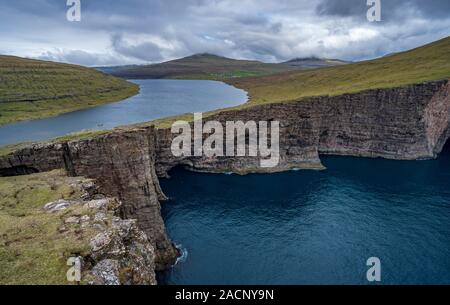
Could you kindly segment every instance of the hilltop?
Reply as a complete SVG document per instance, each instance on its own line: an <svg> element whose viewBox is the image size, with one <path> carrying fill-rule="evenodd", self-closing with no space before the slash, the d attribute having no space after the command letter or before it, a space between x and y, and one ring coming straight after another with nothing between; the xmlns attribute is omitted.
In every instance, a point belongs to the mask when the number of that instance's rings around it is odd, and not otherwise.
<svg viewBox="0 0 450 305"><path fill-rule="evenodd" d="M296 68L281 64L273 64L256 61L232 59L211 54L205 53L198 54L183 58L157 64L137 66L107 67L103 67L99 69L112 75L129 79L160 79L164 78L171 79L211 79L218 80L241 77L258 76L266 75L293 70Z"/></svg>
<svg viewBox="0 0 450 305"><path fill-rule="evenodd" d="M133 95L139 91L138 86L121 79L102 73L96 70L74 65L35 60L9 56L0 56L0 125L24 120L37 119L121 100Z"/></svg>
<svg viewBox="0 0 450 305"><path fill-rule="evenodd" d="M316 57L310 57L308 58L296 58L285 62L282 64L301 69L315 69L319 68L336 66L348 64L351 62L344 61L337 59L318 58Z"/></svg>
<svg viewBox="0 0 450 305"><path fill-rule="evenodd" d="M450 79L450 36L435 42L415 49L372 60L326 68L312 70L292 71L269 76L234 79L226 80L230 84L248 91L251 97L249 105L256 104L290 101L312 96L345 94L358 92L370 89L390 88L436 80Z"/></svg>

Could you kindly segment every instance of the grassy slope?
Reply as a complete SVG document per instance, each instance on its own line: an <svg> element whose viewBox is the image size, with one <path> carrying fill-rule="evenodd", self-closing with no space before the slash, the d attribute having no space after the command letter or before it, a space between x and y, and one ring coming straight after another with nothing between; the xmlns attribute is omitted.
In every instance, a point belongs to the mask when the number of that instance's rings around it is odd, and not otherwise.
<svg viewBox="0 0 450 305"><path fill-rule="evenodd" d="M75 254L86 255L89 251L89 241L95 234L85 229L82 234L76 227L61 233L60 229L64 224L63 219L75 215L86 212L83 207L72 207L65 211L57 213L48 213L43 210L44 204L60 199L79 198L81 194L71 187L71 181L77 178L69 178L60 170L51 172L17 177L0 178L0 284L67 284L66 275L68 268L66 264L68 258Z"/></svg>
<svg viewBox="0 0 450 305"><path fill-rule="evenodd" d="M227 80L228 83L248 91L251 97L250 104L256 104L291 101L311 96L334 95L357 92L370 89L394 87L434 80L446 79L450 78L450 37L419 48L379 59L323 69L302 71L295 71L264 77Z"/></svg>
<svg viewBox="0 0 450 305"><path fill-rule="evenodd" d="M256 61L239 60L231 59L209 54L198 54L192 56L180 59L158 64L142 66L136 66L109 68L104 68L104 70L113 75L125 78L143 79L158 79L162 78L177 79L199 79L220 80L239 77L243 77L267 75L291 70L296 68L281 64L269 64Z"/></svg>
<svg viewBox="0 0 450 305"><path fill-rule="evenodd" d="M121 100L137 93L139 88L135 85L125 81L99 72L95 70L73 65L26 59L8 56L0 56L0 125L23 120L35 119L52 116L93 106Z"/></svg>

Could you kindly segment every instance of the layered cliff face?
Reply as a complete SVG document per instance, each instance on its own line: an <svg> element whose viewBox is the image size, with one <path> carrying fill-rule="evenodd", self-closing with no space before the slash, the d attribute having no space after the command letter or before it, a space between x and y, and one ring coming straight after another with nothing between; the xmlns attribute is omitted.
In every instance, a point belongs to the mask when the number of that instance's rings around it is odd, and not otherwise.
<svg viewBox="0 0 450 305"><path fill-rule="evenodd" d="M122 211L122 218L137 219L140 228L146 233L156 250L156 268L160 270L169 266L175 262L178 252L168 239L160 212L160 200L166 199L160 188L155 172L154 162L155 156L155 131L153 127L125 132L117 132L95 138L65 143L31 146L9 156L2 158L0 168L0 175L4 176L47 171L64 167L71 176L83 176L96 179L100 188L103 193L117 198L123 202Z"/></svg>
<svg viewBox="0 0 450 305"><path fill-rule="evenodd" d="M160 200L166 199L159 186L158 177L168 176L170 169L181 165L193 170L212 172L236 172L240 173L281 171L295 168L310 169L321 169L320 154L329 154L388 158L402 160L428 159L436 157L450 135L450 83L446 80L398 88L368 91L332 97L317 97L295 102L262 105L235 110L223 111L204 119L220 121L280 121L280 164L274 168L261 168L259 158L249 157L174 157L171 151L172 135L170 129L157 129L150 127L116 131L89 139L53 144L31 146L0 158L0 175L14 175L45 171L57 168L64 168L72 175L84 176L98 180L103 193L119 198L123 203L122 213L124 218L135 218L153 243L157 254L156 265L159 270L174 263L177 252L167 236L160 213Z"/></svg>
<svg viewBox="0 0 450 305"><path fill-rule="evenodd" d="M260 168L260 159L252 157L229 157L208 158L204 157L174 158L170 149L172 136L169 130L159 130L157 140L156 169L159 176L165 176L172 167L182 165L194 170L213 172L235 172L239 173L284 171L295 168L306 169L321 169L320 155L325 154L372 157L379 157L400 160L415 160L435 158L450 135L450 83L446 80L390 89L371 90L355 94L351 94L332 97L318 97L296 102L262 105L235 111L223 111L204 120L219 120L224 126L226 121L280 121L280 163L276 168Z"/></svg>

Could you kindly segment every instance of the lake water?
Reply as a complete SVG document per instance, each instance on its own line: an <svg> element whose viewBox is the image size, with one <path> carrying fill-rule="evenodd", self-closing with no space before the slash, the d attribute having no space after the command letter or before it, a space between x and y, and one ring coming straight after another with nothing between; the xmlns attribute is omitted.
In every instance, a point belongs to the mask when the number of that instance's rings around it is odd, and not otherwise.
<svg viewBox="0 0 450 305"><path fill-rule="evenodd" d="M184 80L132 80L142 88L139 94L123 101L69 113L46 119L21 122L0 127L0 145L10 144L27 141L45 140L59 136L88 129L97 130L110 129L118 126L143 122L174 115L196 112L202 112L244 104L248 99L246 92L221 82L212 81Z"/></svg>
<svg viewBox="0 0 450 305"><path fill-rule="evenodd" d="M170 271L158 275L162 284L366 284L367 258L378 257L381 261L382 284L450 284L450 151L449 146L438 160L409 162L343 157L326 157L322 159L328 170L319 172L304 171L275 174L242 176L192 173L176 168L171 180L162 180L162 188L173 199L163 206L163 215L171 238L181 246L187 257Z"/></svg>

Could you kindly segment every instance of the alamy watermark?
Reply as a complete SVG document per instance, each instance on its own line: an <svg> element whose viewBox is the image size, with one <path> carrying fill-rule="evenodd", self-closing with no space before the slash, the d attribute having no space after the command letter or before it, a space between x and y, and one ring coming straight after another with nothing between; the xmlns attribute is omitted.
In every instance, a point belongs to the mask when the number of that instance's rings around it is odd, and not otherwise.
<svg viewBox="0 0 450 305"><path fill-rule="evenodd" d="M81 22L81 0L67 0L66 4L69 8L66 15L67 20L71 22ZM367 5L369 8L366 15L369 22L379 22L382 20L381 15L381 0L367 0Z"/></svg>
<svg viewBox="0 0 450 305"><path fill-rule="evenodd" d="M67 10L66 17L69 22L80 22L81 20L81 0L67 0L67 6L70 8Z"/></svg>
<svg viewBox="0 0 450 305"><path fill-rule="evenodd" d="M372 257L367 260L367 266L370 267L367 272L366 276L368 281L371 282L381 282L381 260L377 257Z"/></svg>
<svg viewBox="0 0 450 305"><path fill-rule="evenodd" d="M367 12L367 20L370 22L381 22L381 0L367 0L367 6L369 6L369 8Z"/></svg>
<svg viewBox="0 0 450 305"><path fill-rule="evenodd" d="M180 134L173 139L171 147L172 154L176 157L200 157L204 156L208 158L225 156L230 157L259 157L261 167L266 168L272 168L277 166L280 160L279 145L279 132L280 125L278 121L262 121L258 122L252 121L245 122L239 121L227 121L225 125L217 121L208 121L204 124L202 113L194 113L193 131L190 123L186 121L178 121L173 124L171 130L173 134ZM226 136L223 135L226 130ZM205 140L203 136L207 136Z"/></svg>
<svg viewBox="0 0 450 305"><path fill-rule="evenodd" d="M79 257L70 257L67 261L67 266L70 266L66 274L67 280L69 282L80 282L81 280L81 258Z"/></svg>

